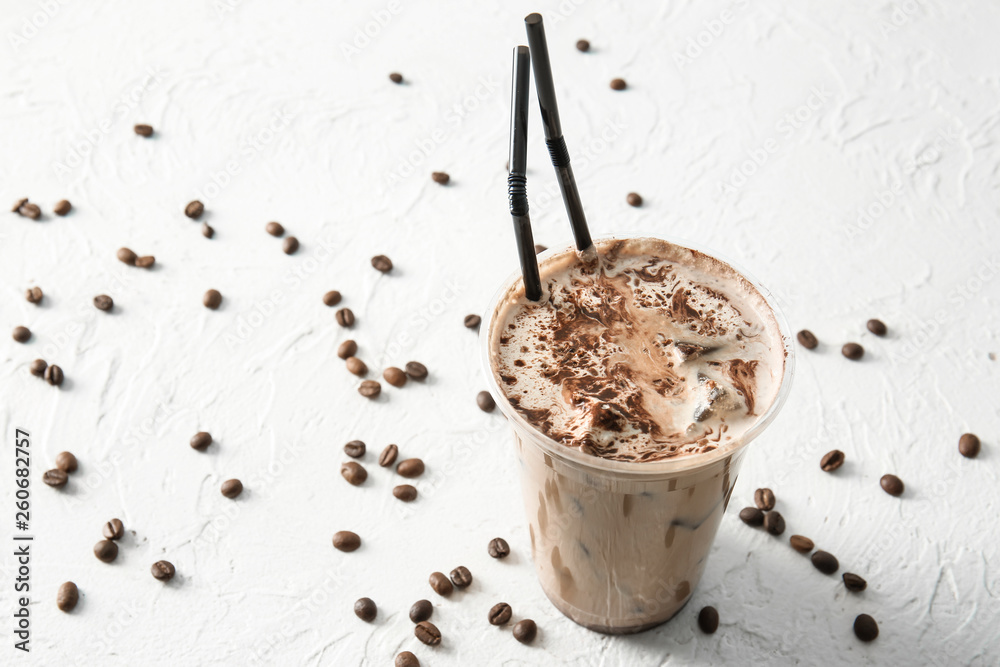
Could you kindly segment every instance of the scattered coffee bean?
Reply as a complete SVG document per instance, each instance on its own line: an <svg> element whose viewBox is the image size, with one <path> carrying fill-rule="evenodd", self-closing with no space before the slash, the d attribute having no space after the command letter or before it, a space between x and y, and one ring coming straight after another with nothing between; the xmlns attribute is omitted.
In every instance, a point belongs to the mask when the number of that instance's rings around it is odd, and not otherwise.
<svg viewBox="0 0 1000 667"><path fill-rule="evenodd" d="M839 563L836 557L828 552L821 550L816 550L811 557L811 561L815 568L821 572L828 575L836 572L839 568Z"/></svg>
<svg viewBox="0 0 1000 667"><path fill-rule="evenodd" d="M122 262L132 266L136 265L137 256L135 252L128 248L122 247L117 252L117 258Z"/></svg>
<svg viewBox="0 0 1000 667"><path fill-rule="evenodd" d="M203 451L213 443L213 438L209 432L198 432L190 439L190 446L199 451Z"/></svg>
<svg viewBox="0 0 1000 667"><path fill-rule="evenodd" d="M405 484L394 487L393 492L394 497L404 502L411 502L417 498L418 493L416 488L411 485Z"/></svg>
<svg viewBox="0 0 1000 667"><path fill-rule="evenodd" d="M878 336L885 336L887 332L887 327L881 320L875 319L870 319L867 323L867 329L872 333Z"/></svg>
<svg viewBox="0 0 1000 667"><path fill-rule="evenodd" d="M213 310L218 309L222 302L222 296L220 292L214 289L210 289L203 295L203 303L205 307Z"/></svg>
<svg viewBox="0 0 1000 667"><path fill-rule="evenodd" d="M433 572L429 578L430 585L435 592L442 596L449 596L453 591L453 586L450 580L441 572Z"/></svg>
<svg viewBox="0 0 1000 667"><path fill-rule="evenodd" d="M345 359L345 365L349 372L358 376L364 376L368 370L366 364L357 357L352 356Z"/></svg>
<svg viewBox="0 0 1000 667"><path fill-rule="evenodd" d="M859 344L851 342L852 343L846 343L842 348L842 353L845 358L856 361L861 359L864 354L864 348Z"/></svg>
<svg viewBox="0 0 1000 667"><path fill-rule="evenodd" d="M416 656L411 652L407 651L403 651L396 656L394 663L394 667L420 667L420 663Z"/></svg>
<svg viewBox="0 0 1000 667"><path fill-rule="evenodd" d="M29 198L22 198L17 200L11 210L11 211L15 213L19 213L19 209L25 204L29 202Z"/></svg>
<svg viewBox="0 0 1000 667"><path fill-rule="evenodd" d="M537 255L547 250L547 247L543 245L539 244L535 244L534 247L535 254Z"/></svg>
<svg viewBox="0 0 1000 667"><path fill-rule="evenodd" d="M406 363L405 368L405 372L411 379L421 381L427 378L428 371L425 365L419 362L411 361Z"/></svg>
<svg viewBox="0 0 1000 667"><path fill-rule="evenodd" d="M960 454L967 458L973 458L977 457L980 451L981 447L980 439L975 435L970 433L966 433L961 436L958 445Z"/></svg>
<svg viewBox="0 0 1000 667"><path fill-rule="evenodd" d="M821 469L826 472L833 472L842 466L845 460L845 454L839 450L831 450L822 457L820 464Z"/></svg>
<svg viewBox="0 0 1000 667"><path fill-rule="evenodd" d="M60 585L57 594L57 608L64 612L71 612L76 606L79 599L79 592L75 583L71 582L66 582Z"/></svg>
<svg viewBox="0 0 1000 667"><path fill-rule="evenodd" d="M880 480L880 484L883 490L890 495L898 497L904 492L904 484L900 478L892 474L885 474Z"/></svg>
<svg viewBox="0 0 1000 667"><path fill-rule="evenodd" d="M378 461L380 466L385 467L391 466L396 460L398 453L398 447L394 444L388 444L380 454Z"/></svg>
<svg viewBox="0 0 1000 667"><path fill-rule="evenodd" d="M845 587L852 592L861 592L865 590L867 586L866 580L860 576L852 573L845 572L842 577Z"/></svg>
<svg viewBox="0 0 1000 667"><path fill-rule="evenodd" d="M47 366L47 362L42 359L34 359L29 366L29 372L33 375L40 378L44 377Z"/></svg>
<svg viewBox="0 0 1000 667"><path fill-rule="evenodd" d="M96 308L104 312L110 311L113 307L113 300L110 296L102 294L94 297L93 302Z"/></svg>
<svg viewBox="0 0 1000 667"><path fill-rule="evenodd" d="M345 444L343 448L345 453L352 458L362 458L366 452L366 446L364 442L359 440L354 440Z"/></svg>
<svg viewBox="0 0 1000 667"><path fill-rule="evenodd" d="M342 296L340 292L336 290L332 290L325 293L322 298L323 302L326 306L331 307L337 305L342 300Z"/></svg>
<svg viewBox="0 0 1000 667"><path fill-rule="evenodd" d="M26 300L31 303L36 304L40 303L43 298L43 292L40 287L35 286L26 290Z"/></svg>
<svg viewBox="0 0 1000 667"><path fill-rule="evenodd" d="M336 311L335 318L338 324L343 327L352 327L355 322L355 317L350 308L341 308Z"/></svg>
<svg viewBox="0 0 1000 667"><path fill-rule="evenodd" d="M515 624L512 632L513 636L518 642L526 644L533 641L537 634L537 627L535 622L530 619L524 619Z"/></svg>
<svg viewBox="0 0 1000 667"><path fill-rule="evenodd" d="M284 234L285 230L281 223L272 221L267 223L265 227L266 232L271 235L276 237L280 237Z"/></svg>
<svg viewBox="0 0 1000 667"><path fill-rule="evenodd" d="M94 555L103 562L108 563L113 562L117 557L119 549L115 542L107 539L105 539L96 543L93 549Z"/></svg>
<svg viewBox="0 0 1000 667"><path fill-rule="evenodd" d="M798 552L804 554L809 553L814 547L814 542L809 538L799 535L792 535L790 538L790 545Z"/></svg>
<svg viewBox="0 0 1000 667"><path fill-rule="evenodd" d="M135 124L134 127L134 132L138 135L144 137L150 137L154 131L151 125L145 124Z"/></svg>
<svg viewBox="0 0 1000 667"><path fill-rule="evenodd" d="M242 493L244 488L241 480L233 478L223 482L220 489L223 496L227 498L234 499L238 497Z"/></svg>
<svg viewBox="0 0 1000 667"><path fill-rule="evenodd" d="M338 348L337 355L342 359L347 359L355 355L358 349L358 344L353 340L349 339L342 342Z"/></svg>
<svg viewBox="0 0 1000 667"><path fill-rule="evenodd" d="M433 181L441 185L447 185L450 180L450 175L444 172L432 172L431 176Z"/></svg>
<svg viewBox="0 0 1000 667"><path fill-rule="evenodd" d="M381 394L381 385L377 381L371 380L363 380L358 389L358 392L363 396L370 399L375 399Z"/></svg>
<svg viewBox="0 0 1000 667"><path fill-rule="evenodd" d="M878 637L879 631L876 621L869 614L861 614L856 617L853 628L855 634L861 641L870 642Z"/></svg>
<svg viewBox="0 0 1000 667"><path fill-rule="evenodd" d="M155 263L155 256L139 256L135 261L135 266L139 268L151 268Z"/></svg>
<svg viewBox="0 0 1000 667"><path fill-rule="evenodd" d="M43 482L47 485L56 488L60 488L66 485L68 478L67 473L57 468L43 472Z"/></svg>
<svg viewBox="0 0 1000 667"><path fill-rule="evenodd" d="M635 207L641 207L643 203L643 199L638 193L632 192L628 194L626 200L629 205Z"/></svg>
<svg viewBox="0 0 1000 667"><path fill-rule="evenodd" d="M333 535L333 546L337 549L344 552L352 552L359 548L361 544L361 539L356 533L349 531L339 531Z"/></svg>
<svg viewBox="0 0 1000 667"><path fill-rule="evenodd" d="M377 255L371 258L371 265L377 270L382 273L387 273L392 270L393 266L392 262L386 255Z"/></svg>
<svg viewBox="0 0 1000 667"><path fill-rule="evenodd" d="M488 413L493 411L496 406L495 402L491 394L487 391L480 391L477 395L477 399L476 399L478 407L483 411Z"/></svg>
<svg viewBox="0 0 1000 667"><path fill-rule="evenodd" d="M456 588L466 588L472 583L473 579L472 575L468 568L464 566L459 566L451 571L450 575L450 579Z"/></svg>
<svg viewBox="0 0 1000 667"><path fill-rule="evenodd" d="M488 552L491 557L500 559L504 558L510 554L510 548L507 542L502 538L497 537L491 540L488 545Z"/></svg>
<svg viewBox="0 0 1000 667"><path fill-rule="evenodd" d="M67 473L74 473L78 468L78 462L76 457L71 452L63 451L58 454L55 460L57 468Z"/></svg>
<svg viewBox="0 0 1000 667"><path fill-rule="evenodd" d="M583 39L576 41L576 49L582 52L587 52L590 48L590 44L588 40Z"/></svg>
<svg viewBox="0 0 1000 667"><path fill-rule="evenodd" d="M739 512L739 518L746 524L750 526L757 527L763 525L764 519L764 512L758 508L754 507L746 507Z"/></svg>
<svg viewBox="0 0 1000 667"><path fill-rule="evenodd" d="M773 491L768 488L760 488L755 491L754 498L756 506L763 511L769 511L774 508L776 500Z"/></svg>
<svg viewBox="0 0 1000 667"><path fill-rule="evenodd" d="M47 367L44 373L44 378L47 383L53 386L61 386L64 380L64 374L61 368L57 365L54 364Z"/></svg>
<svg viewBox="0 0 1000 667"><path fill-rule="evenodd" d="M104 524L102 531L103 538L110 540L120 540L124 535L125 529L122 521L117 518L113 518Z"/></svg>
<svg viewBox="0 0 1000 667"><path fill-rule="evenodd" d="M618 91L624 90L627 86L626 80L619 78L615 78L610 82L610 86L613 90Z"/></svg>
<svg viewBox="0 0 1000 667"><path fill-rule="evenodd" d="M491 625L498 626L506 624L512 618L512 608L507 602L501 602L494 605L489 611L488 616L488 620Z"/></svg>
<svg viewBox="0 0 1000 667"><path fill-rule="evenodd" d="M421 599L414 603L409 610L409 617L412 622L417 623L428 620L433 615L433 606L431 602L425 599Z"/></svg>
<svg viewBox="0 0 1000 667"><path fill-rule="evenodd" d="M198 219L204 213L204 206L202 202L196 200L188 203L184 210L184 214L191 219Z"/></svg>
<svg viewBox="0 0 1000 667"><path fill-rule="evenodd" d="M27 342L31 338L32 334L30 330L26 327L22 326L18 326L13 329L12 337L16 342L23 343Z"/></svg>
<svg viewBox="0 0 1000 667"><path fill-rule="evenodd" d="M34 220L38 220L41 216L41 208L34 203L26 202L19 207L17 211L21 216Z"/></svg>
<svg viewBox="0 0 1000 667"><path fill-rule="evenodd" d="M407 376L405 372L396 367L387 367L383 372L383 378L391 385L398 388L402 387L406 384Z"/></svg>
<svg viewBox="0 0 1000 667"><path fill-rule="evenodd" d="M345 480L352 485L357 486L365 482L367 478L367 470L357 462L351 461L342 464L340 471Z"/></svg>
<svg viewBox="0 0 1000 667"><path fill-rule="evenodd" d="M204 222L201 229L203 236L210 239L214 237L214 229L206 222Z"/></svg>
<svg viewBox="0 0 1000 667"><path fill-rule="evenodd" d="M809 350L815 349L818 345L818 340L814 334L811 331L803 329L797 333L797 339L800 345Z"/></svg>
<svg viewBox="0 0 1000 667"><path fill-rule="evenodd" d="M420 476L425 470L425 466L422 460L418 458L411 458L402 461L397 465L396 470L399 475L406 478L414 478Z"/></svg>
<svg viewBox="0 0 1000 667"><path fill-rule="evenodd" d="M176 572L175 566L170 562L165 560L161 560L154 563L151 567L151 573L154 578L160 581L170 581L175 576Z"/></svg>
<svg viewBox="0 0 1000 667"><path fill-rule="evenodd" d="M464 327L471 329L479 329L481 322L481 317L476 314L470 314L465 316L464 321Z"/></svg>
<svg viewBox="0 0 1000 667"><path fill-rule="evenodd" d="M697 621L699 628L706 634L713 634L717 631L719 624L719 615L717 610L711 606L705 606L700 610Z"/></svg>
<svg viewBox="0 0 1000 667"><path fill-rule="evenodd" d="M299 242L295 236L287 236L283 241L282 248L284 253L288 255L294 254L298 250L300 246Z"/></svg>
<svg viewBox="0 0 1000 667"><path fill-rule="evenodd" d="M56 203L52 211L57 215L62 216L66 215L71 211L72 207L71 203L67 200L63 199Z"/></svg>
<svg viewBox="0 0 1000 667"><path fill-rule="evenodd" d="M377 605L369 598L365 597L357 600L354 604L354 612L358 618L366 622L371 622L377 617Z"/></svg>
<svg viewBox="0 0 1000 667"><path fill-rule="evenodd" d="M418 640L427 645L434 646L441 644L441 634L438 628L433 624L428 621L422 621L415 626L414 633Z"/></svg>
<svg viewBox="0 0 1000 667"><path fill-rule="evenodd" d="M771 511L765 514L763 524L764 528L769 534L777 536L781 535L785 530L785 522L782 515L776 511Z"/></svg>
<svg viewBox="0 0 1000 667"><path fill-rule="evenodd" d="M393 72L389 74L389 78L393 83L400 84L403 82L403 76L397 72Z"/></svg>

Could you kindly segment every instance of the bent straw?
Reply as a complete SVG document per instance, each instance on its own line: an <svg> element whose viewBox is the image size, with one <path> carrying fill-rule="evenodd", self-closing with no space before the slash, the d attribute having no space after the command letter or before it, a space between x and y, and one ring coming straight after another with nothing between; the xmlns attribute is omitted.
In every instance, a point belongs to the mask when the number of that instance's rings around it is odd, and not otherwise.
<svg viewBox="0 0 1000 667"><path fill-rule="evenodd" d="M513 221L526 297L532 301L539 301L541 297L541 284L528 211L528 202L526 192L526 157L527 135L529 70L529 48L524 46L518 46L514 48L513 62L512 88L508 190L510 211Z"/></svg>
<svg viewBox="0 0 1000 667"><path fill-rule="evenodd" d="M591 246L592 242L576 183L570 163L570 157L562 134L544 29L542 15L533 12L525 18L526 27L535 79L535 85L543 122L546 142L559 183L578 249L581 252Z"/></svg>

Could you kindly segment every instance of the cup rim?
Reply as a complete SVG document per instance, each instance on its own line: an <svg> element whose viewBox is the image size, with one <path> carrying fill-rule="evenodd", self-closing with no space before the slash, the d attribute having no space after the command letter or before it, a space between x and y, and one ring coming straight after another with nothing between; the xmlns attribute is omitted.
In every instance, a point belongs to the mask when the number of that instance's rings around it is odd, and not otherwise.
<svg viewBox="0 0 1000 667"><path fill-rule="evenodd" d="M679 237L666 238L652 235L612 235L594 237L594 242L647 238L672 244L681 248L695 251L728 265L744 278L757 290L773 313L780 335L785 354L784 367L778 391L770 406L748 430L735 442L724 448L719 448L707 453L683 456L678 458L652 462L617 461L585 454L573 447L568 447L542 433L513 408L499 384L491 364L491 332L498 304L522 278L520 270L512 272L491 298L479 334L483 368L487 376L488 388L498 407L514 427L530 435L533 442L544 449L548 454L564 462L586 467L598 473L616 472L627 473L645 477L692 470L711 465L742 450L774 420L788 398L794 373L795 357L791 334L787 321L777 305L775 295L740 264L721 254ZM573 243L559 248L549 249L539 254L539 263L573 248Z"/></svg>

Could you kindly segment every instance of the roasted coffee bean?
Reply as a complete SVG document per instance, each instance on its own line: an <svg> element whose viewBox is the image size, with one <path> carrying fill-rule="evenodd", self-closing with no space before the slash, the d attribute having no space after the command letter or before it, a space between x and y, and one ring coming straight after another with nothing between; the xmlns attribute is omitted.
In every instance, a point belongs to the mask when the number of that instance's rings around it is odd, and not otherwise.
<svg viewBox="0 0 1000 667"><path fill-rule="evenodd" d="M845 344L842 348L842 353L845 358L856 361L861 359L864 354L864 348L859 344L851 342Z"/></svg>
<svg viewBox="0 0 1000 667"><path fill-rule="evenodd" d="M763 525L764 519L764 512L758 508L754 507L746 507L739 512L739 518L745 523L750 526L757 527Z"/></svg>
<svg viewBox="0 0 1000 667"><path fill-rule="evenodd" d="M389 74L389 78L393 83L400 84L403 82L403 76L397 72L393 72Z"/></svg>
<svg viewBox="0 0 1000 667"><path fill-rule="evenodd" d="M719 624L719 615L717 610L711 606L705 606L700 610L697 621L699 628L706 634L713 634L717 631Z"/></svg>
<svg viewBox="0 0 1000 667"><path fill-rule="evenodd" d="M79 592L75 583L71 582L65 582L59 588L57 594L57 608L64 612L71 612L76 606L79 599Z"/></svg>
<svg viewBox="0 0 1000 667"><path fill-rule="evenodd" d="M973 458L977 457L980 451L981 447L980 439L975 435L970 433L966 433L961 436L958 445L960 454L967 458Z"/></svg>
<svg viewBox="0 0 1000 667"><path fill-rule="evenodd" d="M27 342L31 338L32 334L30 330L26 327L22 326L18 326L13 329L12 337L16 342L23 343Z"/></svg>
<svg viewBox="0 0 1000 667"><path fill-rule="evenodd" d="M777 536L783 534L786 526L782 515L776 511L772 511L765 514L763 524L764 528L769 534Z"/></svg>
<svg viewBox="0 0 1000 667"><path fill-rule="evenodd" d="M358 386L358 392L363 396L370 399L375 399L381 394L381 385L377 381L369 380L365 380Z"/></svg>
<svg viewBox="0 0 1000 667"><path fill-rule="evenodd" d="M472 575L468 568L464 566L459 566L451 571L450 575L450 579L454 586L460 588L466 588L472 583L473 579Z"/></svg>
<svg viewBox="0 0 1000 667"><path fill-rule="evenodd" d="M809 538L799 535L792 535L790 538L790 545L798 552L804 554L809 553L814 547L814 542Z"/></svg>
<svg viewBox="0 0 1000 667"><path fill-rule="evenodd" d="M93 302L96 308L102 311L110 311L113 307L113 300L110 296L102 294L94 297Z"/></svg>
<svg viewBox="0 0 1000 667"><path fill-rule="evenodd" d="M102 531L102 535L109 540L120 540L124 535L125 529L122 521L117 518L113 518L104 524Z"/></svg>
<svg viewBox="0 0 1000 667"><path fill-rule="evenodd" d="M136 265L137 256L135 252L128 248L122 247L117 252L117 258L122 262L132 266Z"/></svg>
<svg viewBox="0 0 1000 667"><path fill-rule="evenodd" d="M190 446L199 451L203 451L213 443L213 438L209 432L198 432L190 439Z"/></svg>
<svg viewBox="0 0 1000 667"><path fill-rule="evenodd" d="M149 137L154 133L153 127L147 124L135 124L134 127L134 132L138 135L144 137Z"/></svg>
<svg viewBox="0 0 1000 667"><path fill-rule="evenodd" d="M166 582L171 580L176 575L176 570L173 564L165 560L161 560L154 563L151 567L151 574L155 579Z"/></svg>
<svg viewBox="0 0 1000 667"><path fill-rule="evenodd" d="M619 78L615 78L610 82L610 86L613 90L618 91L624 90L627 86L626 80Z"/></svg>
<svg viewBox="0 0 1000 667"><path fill-rule="evenodd" d="M47 366L47 362L42 359L35 359L29 366L29 372L33 375L40 378L44 377Z"/></svg>
<svg viewBox="0 0 1000 667"><path fill-rule="evenodd" d="M205 307L213 310L218 309L222 302L222 296L220 292L214 289L210 289L203 295L203 303Z"/></svg>
<svg viewBox="0 0 1000 667"><path fill-rule="evenodd" d="M25 204L29 202L29 198L22 198L17 200L11 210L13 213L18 213L20 208Z"/></svg>
<svg viewBox="0 0 1000 667"><path fill-rule="evenodd" d="M117 557L119 549L115 542L107 539L105 539L96 543L93 549L94 555L103 562L108 563L113 562Z"/></svg>
<svg viewBox="0 0 1000 667"><path fill-rule="evenodd" d="M386 255L377 255L371 258L371 265L377 270L382 273L387 273L392 270L393 266L392 262Z"/></svg>
<svg viewBox="0 0 1000 667"><path fill-rule="evenodd" d="M411 379L421 381L427 378L428 371L425 365L419 362L411 361L406 363L405 368L405 372Z"/></svg>
<svg viewBox="0 0 1000 667"><path fill-rule="evenodd" d="M341 308L336 311L335 318L338 324L343 327L352 327L355 322L355 317L351 309L347 308Z"/></svg>
<svg viewBox="0 0 1000 667"><path fill-rule="evenodd" d="M68 480L68 474L65 472L57 468L43 472L43 481L46 485L57 488L65 486Z"/></svg>
<svg viewBox="0 0 1000 667"><path fill-rule="evenodd" d="M342 464L340 471L345 480L352 485L357 486L365 482L367 478L367 472L363 466L356 462L350 461Z"/></svg>
<svg viewBox="0 0 1000 667"><path fill-rule="evenodd" d="M63 451L57 455L55 460L57 468L67 473L74 473L78 468L78 462L76 457L71 452Z"/></svg>
<svg viewBox="0 0 1000 667"><path fill-rule="evenodd" d="M394 463L398 454L398 447L394 444L388 444L380 454L378 461L380 466L387 467Z"/></svg>
<svg viewBox="0 0 1000 667"><path fill-rule="evenodd" d="M339 531L333 535L333 546L337 549L344 552L352 552L359 548L361 544L361 539L356 533L349 531Z"/></svg>
<svg viewBox="0 0 1000 667"><path fill-rule="evenodd" d="M855 634L861 641L870 642L878 637L879 631L876 621L869 614L861 614L856 617L853 628Z"/></svg>
<svg viewBox="0 0 1000 667"><path fill-rule="evenodd" d="M387 367L383 372L383 378L391 385L398 388L402 387L406 384L407 376L405 372L396 367Z"/></svg>
<svg viewBox="0 0 1000 667"><path fill-rule="evenodd" d="M139 268L150 268L154 265L155 261L155 256L139 256L135 261L135 266Z"/></svg>
<svg viewBox="0 0 1000 667"><path fill-rule="evenodd" d="M810 331L805 329L798 332L796 337L800 345L810 350L815 349L818 345L818 341L815 335Z"/></svg>
<svg viewBox="0 0 1000 667"><path fill-rule="evenodd" d="M415 626L414 633L418 640L427 645L434 646L441 644L441 634L438 628L433 624L428 621L422 621Z"/></svg>
<svg viewBox="0 0 1000 667"><path fill-rule="evenodd" d="M354 440L345 444L343 448L345 453L352 458L358 458L363 457L366 452L366 446L364 442L359 440Z"/></svg>
<svg viewBox="0 0 1000 667"><path fill-rule="evenodd" d="M242 493L244 488L242 482L238 479L233 478L225 481L221 486L221 491L222 495L233 500Z"/></svg>
<svg viewBox="0 0 1000 667"><path fill-rule="evenodd" d="M342 359L347 359L355 355L358 349L358 344L353 340L349 339L342 342L338 348L337 355Z"/></svg>
<svg viewBox="0 0 1000 667"><path fill-rule="evenodd" d="M635 207L641 207L643 203L643 199L638 193L632 192L628 194L626 200L629 205Z"/></svg>
<svg viewBox="0 0 1000 667"><path fill-rule="evenodd" d="M480 391L477 395L476 399L478 407L483 411L488 413L493 411L496 406L495 402L491 394L487 391Z"/></svg>
<svg viewBox="0 0 1000 667"><path fill-rule="evenodd" d="M41 211L40 207L33 203L27 202L20 206L17 212L22 216L34 220L38 220L41 216Z"/></svg>
<svg viewBox="0 0 1000 667"><path fill-rule="evenodd" d="M768 488L760 488L755 491L754 498L756 506L763 511L769 511L773 509L776 501L773 491Z"/></svg>
<svg viewBox="0 0 1000 667"><path fill-rule="evenodd" d="M405 484L394 487L393 492L394 497L404 502L410 502L416 499L418 494L417 489L411 485Z"/></svg>
<svg viewBox="0 0 1000 667"><path fill-rule="evenodd" d="M348 371L355 375L360 376L366 375L368 370L366 364L357 357L352 356L345 359L345 364Z"/></svg>
<svg viewBox="0 0 1000 667"><path fill-rule="evenodd" d="M537 627L535 622L530 619L524 619L515 624L512 632L513 636L518 642L526 644L533 641L537 634Z"/></svg>
<svg viewBox="0 0 1000 667"><path fill-rule="evenodd" d="M825 574L834 574L839 568L839 563L835 556L826 551L818 550L811 555L811 561L816 569Z"/></svg>
<svg viewBox="0 0 1000 667"><path fill-rule="evenodd" d="M64 380L64 374L61 368L57 365L54 364L47 367L44 373L44 378L46 382L53 386L61 386Z"/></svg>
<svg viewBox="0 0 1000 667"><path fill-rule="evenodd" d="M489 611L488 616L488 620L491 625L498 626L506 624L512 618L512 608L507 602L501 602L494 605Z"/></svg>
<svg viewBox="0 0 1000 667"><path fill-rule="evenodd" d="M31 303L36 304L40 303L43 298L43 292L41 288L36 286L26 290L26 300Z"/></svg>
<svg viewBox="0 0 1000 667"><path fill-rule="evenodd" d="M900 478L892 474L885 474L880 480L880 484L883 490L890 495L898 497L904 492L904 484Z"/></svg>
<svg viewBox="0 0 1000 667"><path fill-rule="evenodd" d="M865 590L867 586L866 580L856 574L845 572L842 577L845 587L852 592L861 592Z"/></svg>
<svg viewBox="0 0 1000 667"><path fill-rule="evenodd" d="M282 247L284 253L288 255L294 254L298 250L300 246L299 242L295 236L288 236L283 240Z"/></svg>
<svg viewBox="0 0 1000 667"><path fill-rule="evenodd" d="M450 180L450 175L444 172L433 172L431 176L433 181L441 185L447 185Z"/></svg>
<svg viewBox="0 0 1000 667"><path fill-rule="evenodd" d="M420 663L416 656L411 652L407 651L403 651L396 656L394 663L394 667L420 667Z"/></svg>
<svg viewBox="0 0 1000 667"><path fill-rule="evenodd" d="M56 203L52 211L57 215L62 216L66 215L71 211L72 207L71 203L67 200L63 199Z"/></svg>
<svg viewBox="0 0 1000 667"><path fill-rule="evenodd" d="M839 450L831 450L822 457L820 464L822 470L826 472L833 472L842 466L845 460L845 454Z"/></svg>
<svg viewBox="0 0 1000 667"><path fill-rule="evenodd" d="M587 52L590 48L590 44L588 40L583 39L576 41L576 49L582 52Z"/></svg>
<svg viewBox="0 0 1000 667"><path fill-rule="evenodd" d="M342 296L340 292L336 290L330 290L324 294L322 299L324 304L329 307L335 306L342 300Z"/></svg>
<svg viewBox="0 0 1000 667"><path fill-rule="evenodd" d="M281 223L272 221L267 223L265 227L266 232L271 235L277 237L281 237L285 231Z"/></svg>
<svg viewBox="0 0 1000 667"><path fill-rule="evenodd" d="M510 552L510 548L507 542L502 538L497 537L491 540L488 545L488 552L491 557L499 559L505 558Z"/></svg>
<svg viewBox="0 0 1000 667"><path fill-rule="evenodd" d="M204 206L202 202L196 200L188 203L184 210L184 214L191 219L197 219L204 213Z"/></svg>
<svg viewBox="0 0 1000 667"><path fill-rule="evenodd" d="M442 596L449 596L453 591L453 586L450 580L441 572L433 572L429 578L430 585L435 592Z"/></svg>
<svg viewBox="0 0 1000 667"><path fill-rule="evenodd" d="M371 622L377 617L377 605L369 598L365 597L357 600L354 604L354 612L358 618L366 622Z"/></svg>
<svg viewBox="0 0 1000 667"><path fill-rule="evenodd" d="M478 329L481 323L481 317L476 314L470 314L465 316L464 321L464 327L471 329Z"/></svg>
<svg viewBox="0 0 1000 667"><path fill-rule="evenodd" d="M214 237L214 229L206 222L202 224L201 229L203 236L210 239Z"/></svg>
<svg viewBox="0 0 1000 667"><path fill-rule="evenodd" d="M409 617L412 622L417 623L428 620L433 615L433 606L431 602L425 599L421 599L414 603L409 610Z"/></svg>
<svg viewBox="0 0 1000 667"><path fill-rule="evenodd" d="M411 458L402 461L398 464L396 470L399 475L406 478L414 478L420 476L425 471L425 466L422 460L418 458Z"/></svg>
<svg viewBox="0 0 1000 667"><path fill-rule="evenodd" d="M867 327L870 332L878 336L885 336L887 332L887 328L885 324L881 321L877 319L870 319L867 323Z"/></svg>

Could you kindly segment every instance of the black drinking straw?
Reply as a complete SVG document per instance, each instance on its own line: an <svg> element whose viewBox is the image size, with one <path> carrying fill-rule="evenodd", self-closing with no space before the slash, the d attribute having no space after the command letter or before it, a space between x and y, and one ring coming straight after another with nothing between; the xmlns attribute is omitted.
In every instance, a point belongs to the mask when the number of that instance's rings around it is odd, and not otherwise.
<svg viewBox="0 0 1000 667"><path fill-rule="evenodd" d="M510 211L513 220L526 297L532 301L539 301L541 297L541 284L528 211L528 202L526 192L526 157L529 78L529 49L525 46L518 46L514 48L512 90L508 190Z"/></svg>
<svg viewBox="0 0 1000 667"><path fill-rule="evenodd" d="M526 28L535 80L535 85L540 108L546 141L579 251L583 251L591 246L592 242L576 183L570 163L570 157L562 134L544 29L542 16L537 13L531 13L525 19Z"/></svg>

